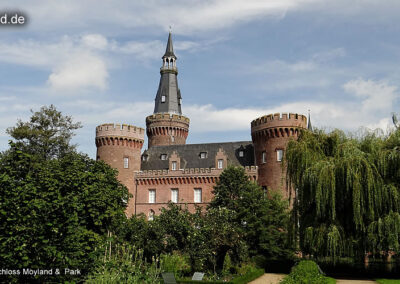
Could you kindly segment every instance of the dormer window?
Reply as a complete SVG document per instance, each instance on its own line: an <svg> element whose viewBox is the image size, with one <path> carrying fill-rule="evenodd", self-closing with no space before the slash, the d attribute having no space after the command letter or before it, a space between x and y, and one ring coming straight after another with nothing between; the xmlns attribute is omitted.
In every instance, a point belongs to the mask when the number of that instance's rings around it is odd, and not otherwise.
<svg viewBox="0 0 400 284"><path fill-rule="evenodd" d="M203 159L207 158L207 152L200 152L200 158Z"/></svg>
<svg viewBox="0 0 400 284"><path fill-rule="evenodd" d="M147 161L148 156L147 155L143 155L142 157L142 161Z"/></svg>
<svg viewBox="0 0 400 284"><path fill-rule="evenodd" d="M162 96L161 97L161 101L163 104L166 100L166 96L164 95Z"/></svg>
<svg viewBox="0 0 400 284"><path fill-rule="evenodd" d="M244 157L244 152L245 151L241 150L239 152L239 157Z"/></svg>
<svg viewBox="0 0 400 284"><path fill-rule="evenodd" d="M167 160L167 154L161 154L160 159L163 160Z"/></svg>

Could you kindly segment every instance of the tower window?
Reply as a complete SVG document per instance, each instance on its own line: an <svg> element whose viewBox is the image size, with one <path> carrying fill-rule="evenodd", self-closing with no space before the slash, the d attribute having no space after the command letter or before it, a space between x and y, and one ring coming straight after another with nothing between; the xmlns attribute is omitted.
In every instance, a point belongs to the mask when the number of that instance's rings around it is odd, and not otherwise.
<svg viewBox="0 0 400 284"><path fill-rule="evenodd" d="M171 164L171 170L175 171L177 168L177 162L175 161L174 160Z"/></svg>
<svg viewBox="0 0 400 284"><path fill-rule="evenodd" d="M179 105L183 104L182 103L182 99L180 97L179 99Z"/></svg>
<svg viewBox="0 0 400 284"><path fill-rule="evenodd" d="M200 158L203 159L207 158L207 153L205 152L200 152Z"/></svg>
<svg viewBox="0 0 400 284"><path fill-rule="evenodd" d="M222 169L223 167L223 161L224 160L220 159L219 158L218 163L217 165L218 169Z"/></svg>
<svg viewBox="0 0 400 284"><path fill-rule="evenodd" d="M155 203L156 197L156 190L154 189L149 189L149 203Z"/></svg>
<svg viewBox="0 0 400 284"><path fill-rule="evenodd" d="M194 191L194 202L197 203L201 203L202 201L202 189L200 188L195 188Z"/></svg>
<svg viewBox="0 0 400 284"><path fill-rule="evenodd" d="M129 158L128 157L124 157L124 168L127 169L129 168Z"/></svg>
<svg viewBox="0 0 400 284"><path fill-rule="evenodd" d="M176 203L178 203L178 189L171 189L171 202Z"/></svg>
<svg viewBox="0 0 400 284"><path fill-rule="evenodd" d="M160 160L166 160L167 158L167 154L161 154L160 158L162 159Z"/></svg>
<svg viewBox="0 0 400 284"><path fill-rule="evenodd" d="M266 163L266 152L264 152L266 151L262 152L262 163Z"/></svg>
<svg viewBox="0 0 400 284"><path fill-rule="evenodd" d="M166 100L166 96L162 95L164 96L161 96L161 101L163 104Z"/></svg>
<svg viewBox="0 0 400 284"><path fill-rule="evenodd" d="M278 162L282 161L283 155L283 150L277 150L277 161L280 161Z"/></svg>
<svg viewBox="0 0 400 284"><path fill-rule="evenodd" d="M239 157L244 157L244 152L245 151L241 150L239 152Z"/></svg>

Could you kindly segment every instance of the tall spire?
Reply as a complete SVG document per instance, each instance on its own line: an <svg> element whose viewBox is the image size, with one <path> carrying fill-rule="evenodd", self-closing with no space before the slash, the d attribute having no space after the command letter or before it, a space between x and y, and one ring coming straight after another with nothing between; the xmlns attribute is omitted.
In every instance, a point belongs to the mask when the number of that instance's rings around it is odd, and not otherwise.
<svg viewBox="0 0 400 284"><path fill-rule="evenodd" d="M176 66L176 62L177 58L174 53L173 49L172 36L170 31L169 33L166 50L164 56L162 57L163 63L162 67L160 68L160 72L161 76L159 85L155 100L155 104L154 113L172 113L182 115L181 106L181 95L180 91L178 87L177 77L178 71Z"/></svg>
<svg viewBox="0 0 400 284"><path fill-rule="evenodd" d="M310 110L308 110L308 124L307 128L309 131L313 131L312 124L311 123Z"/></svg>
<svg viewBox="0 0 400 284"><path fill-rule="evenodd" d="M164 55L163 58L168 57L174 57L176 60L176 57L173 50L173 45L172 40L171 31L169 32L169 36L168 38L166 50Z"/></svg>

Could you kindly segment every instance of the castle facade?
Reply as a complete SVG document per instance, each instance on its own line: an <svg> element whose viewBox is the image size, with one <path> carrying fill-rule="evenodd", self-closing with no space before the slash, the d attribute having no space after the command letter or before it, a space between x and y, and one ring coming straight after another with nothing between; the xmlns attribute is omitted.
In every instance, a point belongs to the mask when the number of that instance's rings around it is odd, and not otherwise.
<svg viewBox="0 0 400 284"><path fill-rule="evenodd" d="M222 171L229 165L242 166L251 180L256 181L265 191L272 190L281 191L284 198L290 198L291 190L287 188L282 163L287 143L292 139L297 139L301 129L307 128L307 119L304 115L292 113L288 114L271 114L256 118L251 123L251 141L224 142L220 143L186 144L186 139L189 133L190 119L182 114L182 98L177 79L178 71L170 32L168 39L166 51L162 58L161 77L155 100L154 113L146 117L146 131L142 128L126 124L103 124L96 127L96 133L97 159L103 161L119 171L118 177L121 182L126 185L133 197L129 201L127 209L127 215L144 213L150 221L164 207L170 202L187 205L189 210L193 212L196 205L204 207L210 202L213 196L212 191ZM141 153L144 142L145 131L148 138L148 149Z"/></svg>

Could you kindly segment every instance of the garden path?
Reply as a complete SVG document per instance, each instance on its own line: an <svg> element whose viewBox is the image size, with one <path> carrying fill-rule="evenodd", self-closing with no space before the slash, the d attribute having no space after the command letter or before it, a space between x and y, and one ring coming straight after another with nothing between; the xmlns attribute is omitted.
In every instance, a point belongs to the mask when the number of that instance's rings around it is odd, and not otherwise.
<svg viewBox="0 0 400 284"><path fill-rule="evenodd" d="M248 283L251 284L277 284L287 275L285 274L267 273L265 273L265 274L258 278Z"/></svg>

